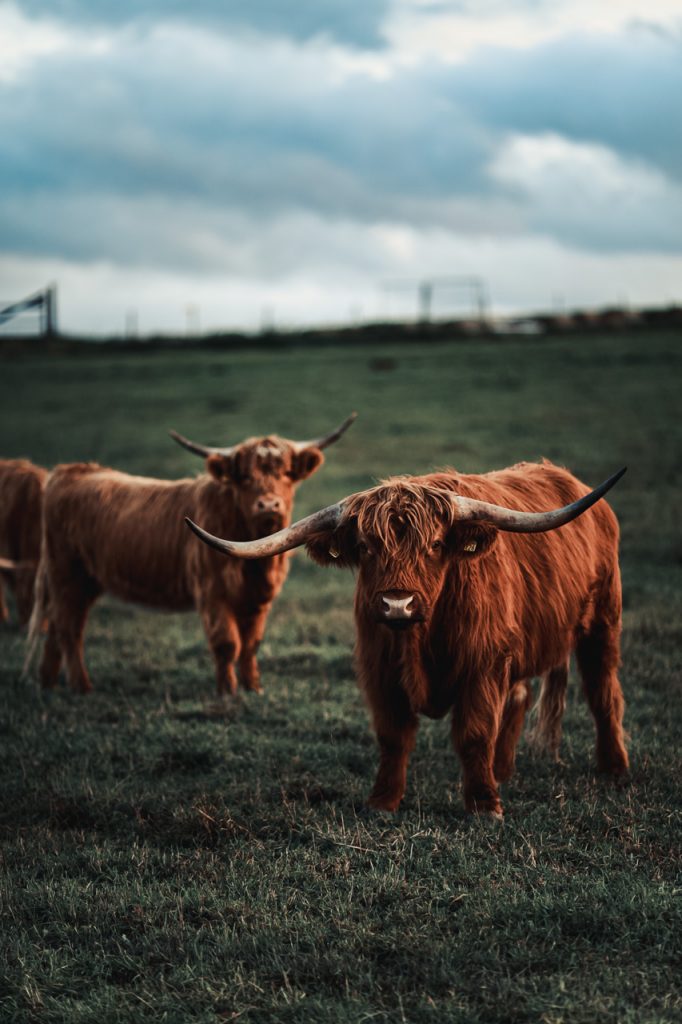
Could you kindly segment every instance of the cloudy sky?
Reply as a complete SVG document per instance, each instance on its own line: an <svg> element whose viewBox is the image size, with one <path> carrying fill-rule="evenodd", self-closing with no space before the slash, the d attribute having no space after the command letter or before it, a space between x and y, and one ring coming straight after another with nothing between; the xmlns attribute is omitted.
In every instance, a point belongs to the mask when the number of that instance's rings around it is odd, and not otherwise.
<svg viewBox="0 0 682 1024"><path fill-rule="evenodd" d="M358 320L415 312L417 291L387 292L382 283L448 275L481 275L497 312L580 305L665 303L682 297L682 0L132 0L0 0L0 300L18 298L50 281L58 282L61 327L75 332L120 333L134 311L141 331L184 331L189 320L205 329ZM434 297L437 314L467 312L467 294L443 290Z"/></svg>

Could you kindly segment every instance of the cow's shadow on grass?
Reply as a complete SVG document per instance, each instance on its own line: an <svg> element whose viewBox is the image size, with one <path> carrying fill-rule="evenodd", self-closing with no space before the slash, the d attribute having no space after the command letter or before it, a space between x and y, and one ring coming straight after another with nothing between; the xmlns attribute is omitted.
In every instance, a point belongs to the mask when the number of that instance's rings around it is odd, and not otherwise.
<svg viewBox="0 0 682 1024"><path fill-rule="evenodd" d="M504 788L505 821L497 822L465 812L456 777L446 786L441 778L411 786L401 807L395 814L367 810L366 797L371 787L371 772L330 781L328 771L317 775L309 770L278 780L275 773L250 781L236 797L234 788L225 795L220 780L224 768L220 755L208 748L182 747L164 750L148 762L139 780L138 793L122 799L87 791L65 793L46 789L16 795L18 799L8 801L0 818L0 833L7 837L38 828L57 833L92 834L122 842L148 843L158 847L223 847L248 841L261 846L287 846L321 841L344 846L344 835L360 828L376 839L394 832L432 830L451 835L506 828L541 821L546 828L548 813L560 830L563 818L576 813L613 815L624 802L617 788L585 766L572 763L552 766L555 776L535 783L511 780Z"/></svg>

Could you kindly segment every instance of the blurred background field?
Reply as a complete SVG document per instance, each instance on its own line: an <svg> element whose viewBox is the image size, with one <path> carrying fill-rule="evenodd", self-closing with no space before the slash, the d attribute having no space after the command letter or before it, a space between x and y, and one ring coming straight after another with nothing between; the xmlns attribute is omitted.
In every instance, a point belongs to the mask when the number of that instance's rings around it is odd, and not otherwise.
<svg viewBox="0 0 682 1024"><path fill-rule="evenodd" d="M299 492L297 517L387 476L447 466L478 472L544 456L567 466L592 485L627 463L629 470L611 497L621 523L625 604L622 678L633 768L630 786L615 789L594 776L592 723L573 679L560 765L534 761L522 743L515 777L505 788L506 822L499 828L465 818L458 789L459 770L444 723L423 722L404 805L395 819L361 813L376 762L374 743L351 667L353 578L294 557L289 582L273 610L261 657L265 694L221 706L215 700L210 659L197 616L159 614L103 599L91 615L85 646L96 692L85 700L62 689L46 696L19 678L23 638L13 626L0 631L2 838L0 1016L6 1021L240 1020L362 1021L674 1021L682 1014L680 849L682 545L679 532L680 452L680 332L288 350L113 352L100 348L66 356L31 343L0 357L0 455L41 462L93 460L135 473L174 478L199 472L202 464L167 438L169 427L205 443L230 443L267 431L300 438L317 435L357 409L358 421Z"/></svg>

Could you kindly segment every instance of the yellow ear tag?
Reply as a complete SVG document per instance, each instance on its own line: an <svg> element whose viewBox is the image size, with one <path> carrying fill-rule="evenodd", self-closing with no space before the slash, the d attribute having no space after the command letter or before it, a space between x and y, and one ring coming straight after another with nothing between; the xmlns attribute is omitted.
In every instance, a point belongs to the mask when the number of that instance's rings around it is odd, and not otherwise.
<svg viewBox="0 0 682 1024"><path fill-rule="evenodd" d="M466 552L475 552L477 548L477 541L472 541L463 546L463 550Z"/></svg>
<svg viewBox="0 0 682 1024"><path fill-rule="evenodd" d="M330 547L329 550L329 554L332 558L336 559L338 558L340 553L339 552L335 547Z"/></svg>

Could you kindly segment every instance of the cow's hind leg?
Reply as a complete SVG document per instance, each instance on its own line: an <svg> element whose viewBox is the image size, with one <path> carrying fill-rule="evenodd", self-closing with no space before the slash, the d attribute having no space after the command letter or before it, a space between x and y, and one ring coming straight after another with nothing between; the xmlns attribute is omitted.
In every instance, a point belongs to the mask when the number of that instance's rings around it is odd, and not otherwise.
<svg viewBox="0 0 682 1024"><path fill-rule="evenodd" d="M30 619L33 605L34 595L35 573L34 571L23 569L18 572L15 589L15 593L18 615L21 625L26 625Z"/></svg>
<svg viewBox="0 0 682 1024"><path fill-rule="evenodd" d="M55 639L60 649L69 684L74 691L85 694L90 692L93 687L84 662L83 651L84 630L89 610L101 592L96 582L89 577L79 565L62 565L53 563L49 576L49 593L55 597L50 606L50 624L43 662L46 675L40 677L46 681L53 679L58 669Z"/></svg>
<svg viewBox="0 0 682 1024"><path fill-rule="evenodd" d="M514 774L516 749L523 727L526 714L532 702L532 691L530 682L527 680L513 684L509 692L505 706L495 749L494 768L494 776L498 783L507 781Z"/></svg>
<svg viewBox="0 0 682 1024"><path fill-rule="evenodd" d="M41 661L39 673L42 688L47 689L55 687L57 683L62 660L62 653L57 634L56 628L51 621L49 624Z"/></svg>
<svg viewBox="0 0 682 1024"><path fill-rule="evenodd" d="M579 630L576 639L576 657L583 681L584 691L595 720L597 739L596 746L598 770L614 775L621 775L627 772L629 762L624 742L623 725L624 701L617 673L620 654L621 602L619 579L612 579L596 606L594 615L588 627Z"/></svg>
<svg viewBox="0 0 682 1024"><path fill-rule="evenodd" d="M68 683L74 691L83 694L91 692L93 688L89 674L85 665L83 651L85 626L88 612L92 601L82 603L70 609L70 616L68 621L64 621L64 617L60 617L60 624L57 629Z"/></svg>
<svg viewBox="0 0 682 1024"><path fill-rule="evenodd" d="M568 679L568 661L554 668L543 677L538 703L532 712L533 722L527 733L527 742L536 753L549 755L553 760L558 760L562 731L562 721L565 710Z"/></svg>

